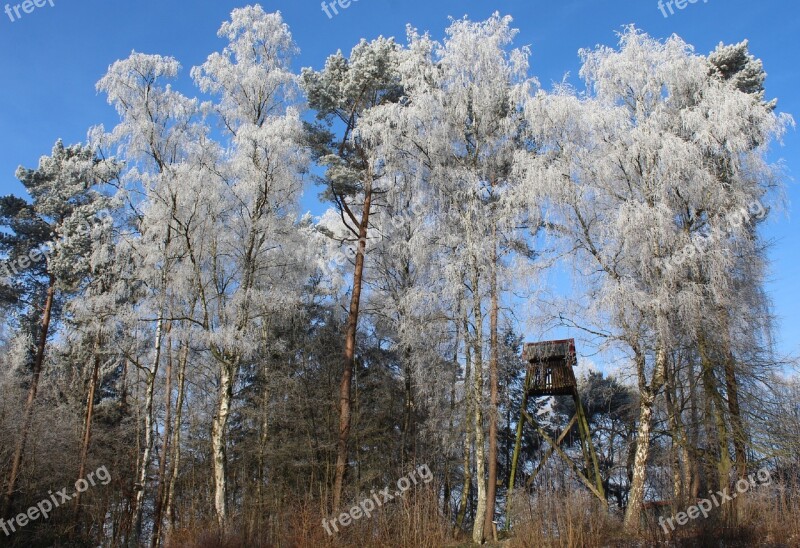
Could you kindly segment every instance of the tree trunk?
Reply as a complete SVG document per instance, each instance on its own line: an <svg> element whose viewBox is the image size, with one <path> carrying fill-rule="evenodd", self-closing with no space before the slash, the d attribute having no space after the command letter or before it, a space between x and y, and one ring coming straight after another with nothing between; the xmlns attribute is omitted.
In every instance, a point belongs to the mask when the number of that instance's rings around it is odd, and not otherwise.
<svg viewBox="0 0 800 548"><path fill-rule="evenodd" d="M735 369L735 360L730 353L725 363L726 385L730 415L733 428L733 441L738 479L745 479L747 474L746 442L743 421L741 415L738 392L739 390Z"/></svg>
<svg viewBox="0 0 800 548"><path fill-rule="evenodd" d="M456 525L458 529L462 529L464 525L471 487L472 477L471 459L472 455L472 430L470 427L470 421L472 413L472 390L470 386L470 382L472 374L472 366L471 351L469 339L469 330L466 303L464 303L463 315L462 319L463 323L465 363L465 369L463 386L464 388L464 444L463 467L463 482L459 510L456 520Z"/></svg>
<svg viewBox="0 0 800 548"><path fill-rule="evenodd" d="M144 444L137 474L137 481L135 488L134 508L132 514L132 530L137 539L140 537L142 524L143 503L145 496L147 484L147 476L153 441L153 418L154 392L160 354L160 348L161 326L159 321L156 338L157 342L156 358L154 362L154 369L146 371L146 383L144 427Z"/></svg>
<svg viewBox="0 0 800 548"><path fill-rule="evenodd" d="M479 275L475 258L473 258L472 290L473 294L473 319L475 323L473 342L474 372L473 395L476 468L477 500L475 518L473 526L473 543L482 544L485 537L485 516L487 504L487 496L485 470L486 461L485 454L485 442L483 420L483 373L482 350L483 323L480 291L479 284Z"/></svg>
<svg viewBox="0 0 800 548"><path fill-rule="evenodd" d="M269 440L270 410L270 385L269 381L270 377L269 364L269 360L264 360L263 370L264 386L262 393L259 444L257 460L258 469L256 474L257 480L256 492L257 508L255 508L256 518L255 529L260 536L262 529L262 521L268 511L264 493L264 489L266 482L266 473L267 451ZM262 330L262 336L265 343L269 340L269 326L265 325Z"/></svg>
<svg viewBox="0 0 800 548"><path fill-rule="evenodd" d="M689 378L690 429L688 431L688 440L691 447L695 448L699 447L699 429L700 421L697 397L697 377L694 362L692 362ZM699 496L700 492L701 470L701 462L698 454L694 451L690 468L691 472L690 477L689 496L690 500L696 500Z"/></svg>
<svg viewBox="0 0 800 548"><path fill-rule="evenodd" d="M738 480L746 479L747 473L747 456L746 452L747 442L743 420L741 414L739 399L739 386L736 374L736 361L731 349L730 340L730 332L727 311L720 310L722 332L724 336L725 352L725 358L724 363L728 408L731 424L733 444L734 448L735 466ZM733 517L737 524L741 519L742 504L740 496L732 502L735 510Z"/></svg>
<svg viewBox="0 0 800 548"><path fill-rule="evenodd" d="M414 403L413 396L413 389L411 365L411 349L407 347L404 352L404 408L401 435L401 461L402 467L404 470L411 460L413 466L413 459L409 459L409 455L414 453L413 450L414 423L413 410Z"/></svg>
<svg viewBox="0 0 800 548"><path fill-rule="evenodd" d="M365 189L365 197L360 225L353 280L353 286L346 328L343 358L343 368L339 392L340 407L339 412L339 428L337 446L337 457L335 473L333 496L333 512L337 511L340 506L348 458L348 445L351 422L351 390L355 356L356 338L359 310L363 279L363 271L372 195L371 188L371 180L369 180Z"/></svg>
<svg viewBox="0 0 800 548"><path fill-rule="evenodd" d="M7 517L12 508L13 498L15 493L23 456L32 421L34 405L36 399L48 337L55 292L55 279L53 275L49 275L48 285L41 323L39 339L33 365L32 376L24 409L22 426L19 438L16 445L12 460L12 464L0 517Z"/></svg>
<svg viewBox="0 0 800 548"><path fill-rule="evenodd" d="M167 351L166 381L165 392L165 411L163 439L159 465L158 484L158 488L155 503L153 522L153 529L151 543L151 548L159 547L161 534L163 517L163 509L167 477L166 473L167 459L169 451L171 420L172 373L172 357L170 337L168 334Z"/></svg>
<svg viewBox="0 0 800 548"><path fill-rule="evenodd" d="M688 461L683 458L686 454L687 441L681 415L681 406L678 398L676 380L677 373L672 367L668 367L665 376L665 397L668 416L668 423L672 439L673 495L673 510L676 511L684 506L686 499L686 492L688 484Z"/></svg>
<svg viewBox="0 0 800 548"><path fill-rule="evenodd" d="M636 352L637 371L639 378L640 400L640 410L634 461L633 477L624 522L625 528L629 531L638 531L640 526L645 487L647 476L647 465L650 441L652 412L656 396L662 384L667 360L666 352L662 344L658 345L656 352L656 362L652 380L649 387L646 383L645 356L640 352Z"/></svg>
<svg viewBox="0 0 800 548"><path fill-rule="evenodd" d="M484 531L494 532L493 524L495 513L497 481L498 457L498 363L499 359L498 330L499 300L497 282L497 247L496 243L497 235L496 225L492 225L492 234L493 248L490 275L491 306L490 315L490 360L489 364L490 376L489 444L488 459L488 479L487 500Z"/></svg>
<svg viewBox="0 0 800 548"><path fill-rule="evenodd" d="M160 299L154 344L154 356L152 369L146 372L145 421L145 441L137 475L137 482L135 486L136 494L134 500L134 506L132 514L132 528L138 541L141 534L143 502L146 493L147 481L147 473L153 441L153 404L156 379L161 357L165 309L167 303L166 299L169 265L169 253L172 236L172 225L167 223L163 252L164 262L162 269L160 283ZM175 213L175 205L173 199L172 217Z"/></svg>
<svg viewBox="0 0 800 548"><path fill-rule="evenodd" d="M175 529L174 499L175 487L180 470L182 409L185 393L185 372L188 359L189 347L188 343L184 343L181 355L179 359L178 386L178 391L175 409L175 417L173 431L171 466L171 471L166 499L165 512L169 532Z"/></svg>
<svg viewBox="0 0 800 548"><path fill-rule="evenodd" d="M219 397L215 415L212 422L212 452L214 487L214 506L219 528L221 532L225 530L227 519L227 473L226 440L225 434L232 400L235 366L229 363L222 363L220 370L220 382Z"/></svg>
<svg viewBox="0 0 800 548"><path fill-rule="evenodd" d="M745 433L740 411L738 396L738 384L735 371L735 361L729 351L725 363L726 386L728 399L728 409L731 421L737 480L747 479L747 462ZM742 520L742 500L744 493L733 501L733 511L730 516L735 526Z"/></svg>
<svg viewBox="0 0 800 548"><path fill-rule="evenodd" d="M93 367L89 385L87 399L81 448L77 479L85 478L88 454L91 438L92 425L95 397L99 376L99 372L101 359L100 355L101 339L99 327L95 338ZM74 501L75 519L79 516L82 493L77 491Z"/></svg>
<svg viewBox="0 0 800 548"><path fill-rule="evenodd" d="M729 440L728 430L724 415L725 411L723 399L716 386L717 382L714 372L714 366L705 337L701 334L698 338L698 344L700 352L702 367L702 377L705 396L712 409L712 416L717 444L717 461L716 466L719 488L724 489L730 487L730 474L732 467L728 444ZM726 505L721 508L723 518L727 520L733 515L730 506Z"/></svg>
<svg viewBox="0 0 800 548"><path fill-rule="evenodd" d="M448 433L449 438L455 439L455 422L457 402L457 388L459 368L459 361L458 361L461 336L461 311L462 299L458 300L458 310L454 318L455 338L454 336L455 343L452 361L452 371L453 375L450 390ZM443 509L443 514L449 518L452 518L451 504L452 488L452 471L451 460L449 457L445 459L444 480Z"/></svg>

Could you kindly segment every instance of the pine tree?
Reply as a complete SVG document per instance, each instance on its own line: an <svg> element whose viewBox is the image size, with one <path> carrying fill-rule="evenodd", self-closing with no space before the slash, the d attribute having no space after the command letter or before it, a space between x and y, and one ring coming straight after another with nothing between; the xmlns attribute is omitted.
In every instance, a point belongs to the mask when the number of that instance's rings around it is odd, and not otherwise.
<svg viewBox="0 0 800 548"><path fill-rule="evenodd" d="M31 202L14 196L5 196L0 203L0 221L8 231L0 235L0 248L5 256L6 278L3 285L11 290L13 304L20 308L31 338L38 342L30 351L30 375L27 398L22 413L22 427L16 442L0 516L5 516L11 509L30 428L52 322L59 309L57 292L73 290L89 272L89 262L92 251L92 228L98 221L96 216L107 204L98 187L114 178L118 169L115 162L99 159L92 148L80 145L66 147L60 139L54 146L50 156L42 156L36 169L19 168L16 175L29 194Z"/></svg>

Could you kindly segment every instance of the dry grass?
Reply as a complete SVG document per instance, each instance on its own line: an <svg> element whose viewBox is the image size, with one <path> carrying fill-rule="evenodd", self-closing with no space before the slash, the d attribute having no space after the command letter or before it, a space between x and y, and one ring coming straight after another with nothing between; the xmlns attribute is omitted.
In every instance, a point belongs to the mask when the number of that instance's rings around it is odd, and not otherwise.
<svg viewBox="0 0 800 548"><path fill-rule="evenodd" d="M235 527L232 531L223 537L212 531L181 531L174 534L168 548L238 548L242 547L267 548L315 548L354 547L440 548L451 542L449 534L450 528L445 518L441 516L435 493L428 489L419 489L375 511L370 518L363 517L346 527L339 527L339 532L328 535L322 525L323 515L319 506L313 503L303 504L269 520L273 526L259 535L249 537Z"/></svg>
<svg viewBox="0 0 800 548"><path fill-rule="evenodd" d="M583 491L529 497L519 494L514 502L512 535L496 545L511 548L613 548L626 546L678 548L689 547L743 547L747 546L800 547L800 498L790 496L798 492L776 487L751 493L741 501L741 525L734 529L726 528L713 518L695 520L667 536L654 519L649 519L643 531L635 537L624 534L620 512L606 512L596 499ZM469 538L454 539L452 527L442 515L434 491L421 489L378 510L369 518L362 518L329 537L322 525L323 514L315 503L301 504L263 521L272 525L258 535L248 534L245 526L235 527L224 537L213 531L194 528L176 532L169 543L169 547L204 548L235 548L246 547L295 548L374 547L421 548L470 547Z"/></svg>
<svg viewBox="0 0 800 548"><path fill-rule="evenodd" d="M609 534L620 530L620 521L606 511L595 497L582 491L574 491L563 494L548 494L532 499L526 496L516 497L512 506L514 510L512 518L514 525L509 546L515 548L557 547L562 548L590 548L602 546L609 546L614 538Z"/></svg>
<svg viewBox="0 0 800 548"><path fill-rule="evenodd" d="M738 525L734 527L729 526L720 521L718 513L705 518L698 518L668 534L652 519L640 536L648 545L676 547L728 547L733 548L757 546L780 548L794 548L800 546L800 500L797 496L798 492L777 485L758 489L738 499L740 520Z"/></svg>

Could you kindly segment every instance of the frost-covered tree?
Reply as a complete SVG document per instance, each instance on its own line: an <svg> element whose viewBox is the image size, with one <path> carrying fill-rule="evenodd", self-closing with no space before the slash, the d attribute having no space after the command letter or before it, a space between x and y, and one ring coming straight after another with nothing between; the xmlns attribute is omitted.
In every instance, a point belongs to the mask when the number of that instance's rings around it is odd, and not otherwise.
<svg viewBox="0 0 800 548"><path fill-rule="evenodd" d="M385 183L383 160L375 155L370 145L357 132L361 118L373 108L386 103L396 102L401 94L398 67L398 47L393 40L381 37L371 42L364 40L355 46L347 59L340 51L328 58L323 70L304 69L302 75L303 88L308 97L309 106L316 111L319 123L307 126L308 140L316 160L327 168L322 182L326 187L321 197L332 202L348 234L346 241L356 243L351 295L344 338L343 365L339 396L339 417L337 459L333 490L333 509L339 509L347 467L351 420L351 392L367 245L370 234L370 219L382 192L381 183Z"/></svg>
<svg viewBox="0 0 800 548"><path fill-rule="evenodd" d="M76 291L90 273L93 229L99 222L96 215L108 205L100 187L114 178L118 168L115 162L98 158L93 147L80 145L66 146L59 139L54 146L50 156L42 156L36 169L18 168L17 177L28 192L30 201L14 196L5 196L0 203L0 220L5 230L0 237L0 247L7 276L1 283L14 295L13 303L19 312L20 326L34 343L29 350L25 376L29 375L27 396L22 412L22 425L16 441L0 515L6 515L12 504L23 459L53 319L53 312L59 310L57 292Z"/></svg>
<svg viewBox="0 0 800 548"><path fill-rule="evenodd" d="M468 310L467 345L473 372L470 391L474 415L470 418L476 458L477 506L472 540L482 542L493 521L497 479L499 312L503 284L510 289L520 271L514 259L530 257L529 233L523 230L537 216L521 206L519 185L512 168L516 152L527 149L523 139L524 120L522 114L533 83L528 76L527 49L509 49L516 32L511 26L511 18L496 14L485 21L455 20L448 29L446 39L440 44L410 28L408 49L402 63L404 96L398 104L384 106L372 112L360 135L371 142L382 143L389 166L410 174L421 193L428 242L426 252L441 274L437 287L447 315L459 322L457 310L462 288L466 286L470 300L461 310ZM488 459L486 453L484 375L484 359L488 357L490 397L488 404ZM488 338L483 324L486 314L489 318Z"/></svg>
<svg viewBox="0 0 800 548"><path fill-rule="evenodd" d="M130 257L135 263L134 279L117 288L124 296L127 292L126 313L120 319L129 324L128 331L133 334L134 345L126 357L143 374L145 381L143 440L136 483L136 494L131 517L131 530L138 534L142 525L142 510L147 490L147 483L155 429L153 411L155 387L161 361L170 289L176 256L175 217L182 205L182 182L179 177L190 156L202 156L205 128L197 122L198 103L173 90L169 82L177 77L180 66L176 59L157 55L147 55L134 52L127 59L114 62L97 85L120 116L120 122L109 135L103 135L101 127L93 132L96 140L109 147L114 147L127 164L117 198L127 205L132 224L121 237L122 249L121 256ZM137 319L143 316L155 324L152 332L138 328ZM148 353L143 346L150 337L152 353ZM147 289L134 296L131 290Z"/></svg>
<svg viewBox="0 0 800 548"><path fill-rule="evenodd" d="M297 47L281 15L252 6L234 10L218 31L224 45L186 75L175 58L135 53L112 64L97 86L120 116L113 130L92 129L90 146L64 147L60 142L36 169L18 171L31 198L0 198L0 256L7 269L0 283L0 367L0 434L5 506L23 508L49 490L87 476L102 462L114 478L72 499L73 506L18 528L12 544L171 545L177 543L291 545L348 544L448 545L469 526L474 543L486 542L503 501L524 392L523 328L580 330L597 343L605 365L621 365L620 372L579 376L578 386L590 420L605 492L627 513L624 522L571 494L578 484L563 463L541 461L551 451L536 435L523 438L520 477L537 464L547 467L530 492L529 524L515 517L511 534L551 543L601 531L618 544L613 524L638 529L645 504L670 498L678 512L707 490L722 490L765 464L785 485L779 497L740 496L697 527L737 531L731 518L755 500L787 523L788 540L797 532L797 385L778 373L765 280L768 262L758 226L780 203L782 173L767 151L791 122L765 94L765 70L743 41L701 56L676 36L662 41L628 27L616 47L584 50L579 91L564 83L539 92L509 17L452 20L440 42L409 27L405 45L380 37L329 57L323 69L292 72ZM339 513L347 500L367 500L424 462L433 474L411 486L402 503L382 506L344 531ZM541 397L536 413L541 427L559 437L574 409ZM297 210L305 176L312 172L330 206L318 219ZM562 439L565 452L579 455L583 449L568 430ZM194 82L198 99L175 91ZM304 123L305 98L318 120Z"/></svg>
<svg viewBox="0 0 800 548"><path fill-rule="evenodd" d="M297 78L289 68L296 50L291 34L279 13L267 14L258 6L235 9L218 34L230 41L221 53L212 54L204 64L192 70L192 74L201 90L215 95L219 101L203 106L218 116L228 137L226 157L219 167L221 177L216 185L217 196L206 196L211 201L211 231L189 251L193 262L207 262L207 272L195 268L194 281L210 350L219 365L219 390L212 431L216 514L221 527L225 528L227 517L227 492L226 431L237 374L243 361L252 355L261 330L260 324L276 311L292 301L292 295L302 283L303 246L294 226L307 158L301 143L303 131L295 101L298 93Z"/></svg>
<svg viewBox="0 0 800 548"><path fill-rule="evenodd" d="M754 97L709 76L709 63L676 36L662 43L630 27L621 36L619 50L603 47L582 53L587 96L578 96L568 89L559 89L554 95L537 97L529 114L535 134L547 151L528 165L533 192L552 202L553 227L573 245L586 266L585 278L597 284L592 307L614 327L614 336L631 349L639 384L640 404L635 461L626 524L633 529L638 526L646 479L651 420L656 397L664 386L669 351L708 303L708 294L719 300L729 286L737 252L748 241L749 223L725 224L733 214L747 209L766 192L764 186L774 180L774 169L765 162L763 147L753 148L751 139L764 143L780 132L783 123ZM711 158L717 154L729 159L730 176L723 180ZM703 269L710 284L693 283L692 272ZM694 253L699 235L705 239L703 253ZM693 260L683 262L685 249L691 249Z"/></svg>

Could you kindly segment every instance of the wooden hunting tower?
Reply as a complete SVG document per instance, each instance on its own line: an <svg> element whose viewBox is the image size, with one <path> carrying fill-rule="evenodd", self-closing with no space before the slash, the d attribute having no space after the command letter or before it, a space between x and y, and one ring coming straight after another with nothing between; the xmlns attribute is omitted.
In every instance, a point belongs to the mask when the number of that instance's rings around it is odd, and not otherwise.
<svg viewBox="0 0 800 548"><path fill-rule="evenodd" d="M555 451L568 464L581 482L606 505L603 485L585 411L579 397L575 375L573 369L577 364L577 359L574 339L567 339L524 344L523 358L527 366L520 416L518 422L508 491L510 503L520 453L524 424L528 423L536 429L539 434L550 446L535 469L526 482L526 488L531 485L550 457ZM528 399L542 396L571 396L574 400L576 412L563 432L554 441L535 419L536 413L528 413ZM571 430L577 423L583 458L583 467L579 466L560 446Z"/></svg>
<svg viewBox="0 0 800 548"><path fill-rule="evenodd" d="M577 362L574 339L524 344L523 359L527 363L529 379L527 390L529 397L571 395L578 389L573 369Z"/></svg>

